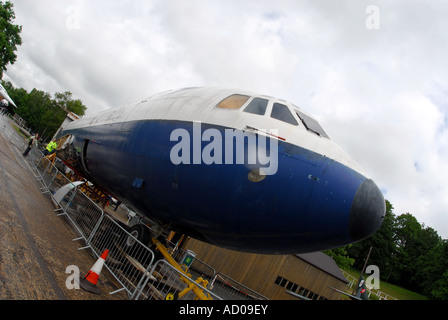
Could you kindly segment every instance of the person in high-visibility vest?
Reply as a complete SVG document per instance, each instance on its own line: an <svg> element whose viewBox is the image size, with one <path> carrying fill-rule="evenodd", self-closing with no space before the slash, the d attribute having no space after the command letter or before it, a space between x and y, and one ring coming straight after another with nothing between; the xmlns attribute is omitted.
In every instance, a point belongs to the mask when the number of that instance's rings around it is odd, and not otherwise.
<svg viewBox="0 0 448 320"><path fill-rule="evenodd" d="M53 153L57 147L57 142L56 144L55 140L53 140L49 142L45 150L44 149L44 154L45 156L49 155Z"/></svg>

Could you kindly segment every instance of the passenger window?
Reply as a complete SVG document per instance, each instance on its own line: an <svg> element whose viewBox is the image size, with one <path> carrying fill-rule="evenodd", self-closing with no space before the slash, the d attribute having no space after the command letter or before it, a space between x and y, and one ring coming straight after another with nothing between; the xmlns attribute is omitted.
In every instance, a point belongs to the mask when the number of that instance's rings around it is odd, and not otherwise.
<svg viewBox="0 0 448 320"><path fill-rule="evenodd" d="M288 123L294 125L298 125L298 123L294 117L289 110L289 108L285 105L278 103L274 103L273 108L271 113L271 117Z"/></svg>
<svg viewBox="0 0 448 320"><path fill-rule="evenodd" d="M219 108L228 109L235 109L233 110L239 109L247 102L250 97L245 95L244 95L235 94L228 97L223 100L217 105Z"/></svg>
<svg viewBox="0 0 448 320"><path fill-rule="evenodd" d="M244 110L244 112L246 112L259 115L263 115L265 114L268 103L268 100L260 98L254 98Z"/></svg>

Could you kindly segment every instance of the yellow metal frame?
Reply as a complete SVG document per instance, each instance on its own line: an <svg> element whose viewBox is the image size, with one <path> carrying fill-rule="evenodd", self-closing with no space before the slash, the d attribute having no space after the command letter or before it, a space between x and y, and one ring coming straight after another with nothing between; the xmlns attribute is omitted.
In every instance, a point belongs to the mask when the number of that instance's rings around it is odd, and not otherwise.
<svg viewBox="0 0 448 320"><path fill-rule="evenodd" d="M46 156L50 162L54 164L56 156L56 153L55 152L51 154L47 156Z"/></svg>
<svg viewBox="0 0 448 320"><path fill-rule="evenodd" d="M180 280L184 282L188 286L184 290L178 293L178 298L182 298L185 295L192 290L196 296L196 300L213 300L211 296L206 292L204 293L203 289L199 288L197 285L201 285L205 288L209 282L201 277L200 277L193 282L183 276L180 276ZM157 249L171 265L184 275L191 278L191 274L187 273L182 267L179 263L177 263L168 251L167 248L156 239L152 237L152 241Z"/></svg>

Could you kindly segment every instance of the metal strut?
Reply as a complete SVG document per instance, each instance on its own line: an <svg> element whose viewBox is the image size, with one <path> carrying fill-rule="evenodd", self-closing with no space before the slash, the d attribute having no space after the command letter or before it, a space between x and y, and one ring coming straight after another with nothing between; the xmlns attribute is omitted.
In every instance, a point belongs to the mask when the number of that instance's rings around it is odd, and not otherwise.
<svg viewBox="0 0 448 320"><path fill-rule="evenodd" d="M173 267L186 276L180 276L180 280L188 286L184 290L178 293L178 298L182 298L185 295L192 290L196 294L196 299L203 300L213 300L211 296L206 292L204 293L203 289L200 288L196 285L198 284L206 288L209 282L201 277L197 278L194 283L186 277L191 278L191 274L187 273L186 271L182 269L181 265L175 261L168 251L166 247L156 239L152 237L152 241L156 247L156 248Z"/></svg>

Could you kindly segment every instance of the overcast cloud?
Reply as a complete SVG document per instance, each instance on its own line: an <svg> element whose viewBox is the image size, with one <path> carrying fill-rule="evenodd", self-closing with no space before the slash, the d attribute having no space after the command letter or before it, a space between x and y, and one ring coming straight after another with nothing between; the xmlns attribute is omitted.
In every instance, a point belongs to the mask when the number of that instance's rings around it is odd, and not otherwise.
<svg viewBox="0 0 448 320"><path fill-rule="evenodd" d="M420 221L433 228L444 238L448 238L448 32L448 1L373 0L327 1L175 0L148 1L56 0L13 0L17 23L23 26L23 45L19 47L17 62L8 68L4 79L11 79L15 85L29 90L36 88L52 93L69 90L88 107L88 116L105 109L129 103L162 91L181 87L214 85L247 89L291 101L317 117L335 141L350 153L371 175L394 206L396 215L410 211Z"/></svg>

